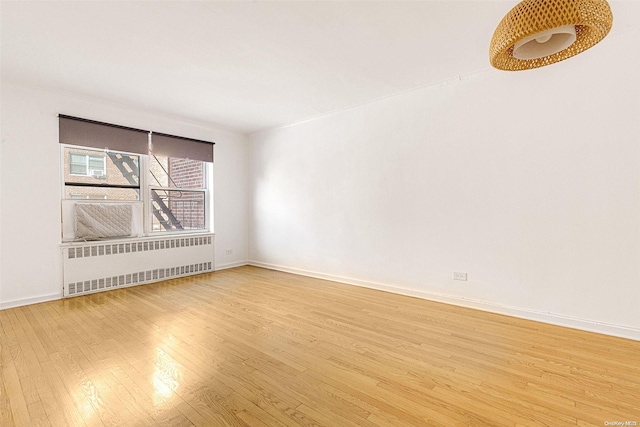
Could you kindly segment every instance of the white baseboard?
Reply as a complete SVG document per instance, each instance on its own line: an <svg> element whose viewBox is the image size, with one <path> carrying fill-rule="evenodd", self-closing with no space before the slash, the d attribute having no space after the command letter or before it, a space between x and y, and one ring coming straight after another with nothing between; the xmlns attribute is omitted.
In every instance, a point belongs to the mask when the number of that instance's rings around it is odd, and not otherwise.
<svg viewBox="0 0 640 427"><path fill-rule="evenodd" d="M283 266L255 261L239 261L215 266L215 271L248 265L280 271L373 289L439 302L530 320L603 334L640 341L640 329L633 328L572 317L497 304L441 294L407 289L371 282L348 278ZM62 295L57 293L29 298L0 302L0 309L6 309L55 300L61 299Z"/></svg>
<svg viewBox="0 0 640 427"><path fill-rule="evenodd" d="M391 286L382 284L337 276L255 261L248 261L248 265L306 276L321 279L379 290L428 300L510 316L565 327L608 335L640 341L640 329L632 328L624 326L599 322L568 316L509 306L459 297L429 292L419 291Z"/></svg>
<svg viewBox="0 0 640 427"><path fill-rule="evenodd" d="M61 299L62 299L62 294L51 294L36 297L20 299L16 300L0 302L0 310L18 307L33 304ZM248 264L248 261L242 261L238 262L230 263L219 265L214 265L214 271L243 266Z"/></svg>
<svg viewBox="0 0 640 427"><path fill-rule="evenodd" d="M6 309L45 302L62 299L62 295L59 293L54 294L44 295L41 296L22 299L15 300L4 302L0 302L0 309Z"/></svg>
<svg viewBox="0 0 640 427"><path fill-rule="evenodd" d="M220 265L215 264L214 269L214 271L217 271L232 268L248 265L250 263L247 261L240 261L238 262L228 263Z"/></svg>

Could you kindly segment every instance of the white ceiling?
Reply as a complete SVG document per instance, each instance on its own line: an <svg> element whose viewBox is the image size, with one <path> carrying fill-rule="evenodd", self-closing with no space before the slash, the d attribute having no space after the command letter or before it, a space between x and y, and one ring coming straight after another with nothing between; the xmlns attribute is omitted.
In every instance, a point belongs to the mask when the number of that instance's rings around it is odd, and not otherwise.
<svg viewBox="0 0 640 427"><path fill-rule="evenodd" d="M4 1L0 4L1 22L1 71L3 80L81 94L174 116L214 124L247 133L293 123L462 75L488 69L488 47L495 26L516 1L388 1L78 1ZM638 2L610 1L615 17L614 32L636 27L640 17Z"/></svg>

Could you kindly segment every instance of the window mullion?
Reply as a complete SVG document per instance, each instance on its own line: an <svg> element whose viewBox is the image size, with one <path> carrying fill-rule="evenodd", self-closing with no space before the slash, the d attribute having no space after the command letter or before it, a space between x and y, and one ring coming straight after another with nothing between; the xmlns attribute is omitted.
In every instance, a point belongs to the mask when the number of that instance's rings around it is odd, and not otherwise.
<svg viewBox="0 0 640 427"><path fill-rule="evenodd" d="M147 236L152 232L152 209L149 185L150 179L150 163L148 155L140 155L139 173L140 193L141 200L143 200L144 205L144 231Z"/></svg>

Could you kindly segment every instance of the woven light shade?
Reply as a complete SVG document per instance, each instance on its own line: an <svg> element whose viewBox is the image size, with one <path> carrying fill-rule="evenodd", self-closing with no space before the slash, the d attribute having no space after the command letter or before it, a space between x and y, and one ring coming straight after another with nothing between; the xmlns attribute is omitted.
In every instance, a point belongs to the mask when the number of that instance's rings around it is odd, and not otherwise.
<svg viewBox="0 0 640 427"><path fill-rule="evenodd" d="M495 31L490 46L490 62L495 68L511 71L530 69L540 67L564 60L589 48L601 41L611 29L613 16L607 0L524 0L513 8L501 21Z"/></svg>

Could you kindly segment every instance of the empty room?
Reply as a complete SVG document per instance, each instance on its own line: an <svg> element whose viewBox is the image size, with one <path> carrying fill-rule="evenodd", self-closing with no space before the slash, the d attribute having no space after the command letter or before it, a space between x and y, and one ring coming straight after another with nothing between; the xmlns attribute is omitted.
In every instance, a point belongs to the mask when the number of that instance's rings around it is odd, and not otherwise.
<svg viewBox="0 0 640 427"><path fill-rule="evenodd" d="M585 426L640 426L640 2L630 0L304 1L1 1L0 9L0 426L254 426L258 427Z"/></svg>

